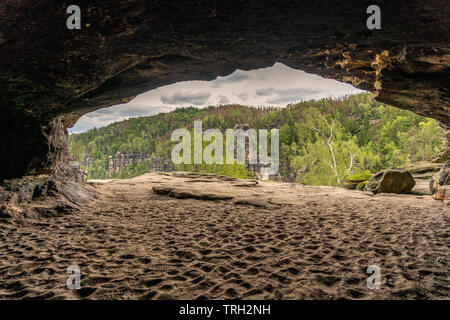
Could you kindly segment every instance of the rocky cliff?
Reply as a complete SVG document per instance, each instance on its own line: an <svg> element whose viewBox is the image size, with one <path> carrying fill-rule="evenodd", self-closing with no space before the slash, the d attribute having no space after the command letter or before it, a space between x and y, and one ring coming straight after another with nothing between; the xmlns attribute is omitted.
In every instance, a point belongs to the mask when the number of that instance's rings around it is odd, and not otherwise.
<svg viewBox="0 0 450 320"><path fill-rule="evenodd" d="M152 155L140 153L124 153L118 152L113 156L109 156L108 174L109 178L113 178L114 176L119 174L121 171L135 163L148 162L148 172L168 172L175 171L175 167L171 160Z"/></svg>
<svg viewBox="0 0 450 320"><path fill-rule="evenodd" d="M111 178L115 175L119 174L121 170L133 164L134 163L138 163L146 161L150 159L150 155L141 153L126 153L118 152L113 156L109 156L108 173L109 178Z"/></svg>
<svg viewBox="0 0 450 320"><path fill-rule="evenodd" d="M82 30L68 30L66 25L68 1L3 1L0 8L0 178L12 178L34 173L53 172L60 162L66 161L66 128L72 126L82 114L104 107L129 101L136 95L163 85L185 80L209 80L229 74L238 68L246 70L269 66L278 61L297 69L350 83L359 88L374 92L380 101L440 120L444 124L450 125L450 108L448 79L450 74L449 19L450 8L446 0L378 1L382 14L381 30L368 30L366 26L366 10L372 1L298 1L290 0L168 1L136 0L78 1L81 11Z"/></svg>
<svg viewBox="0 0 450 320"><path fill-rule="evenodd" d="M158 156L152 156L149 161L149 172L169 172L176 171L175 165L173 163L171 159L165 159Z"/></svg>
<svg viewBox="0 0 450 320"><path fill-rule="evenodd" d="M441 124L444 130L443 139L443 144L442 151L437 158L436 160L435 158L435 162L444 162L448 159L450 159L450 127L449 125Z"/></svg>

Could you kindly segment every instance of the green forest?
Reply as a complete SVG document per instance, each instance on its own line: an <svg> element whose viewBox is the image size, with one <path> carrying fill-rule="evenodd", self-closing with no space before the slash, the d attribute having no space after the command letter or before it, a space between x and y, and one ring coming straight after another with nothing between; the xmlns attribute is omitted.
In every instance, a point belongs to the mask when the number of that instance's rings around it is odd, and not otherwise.
<svg viewBox="0 0 450 320"><path fill-rule="evenodd" d="M108 158L117 152L149 154L163 158L169 158L172 147L176 142L169 141L172 131L179 128L192 129L194 120L202 120L203 130L214 128L224 131L238 124L247 124L254 129L264 129L280 128L280 176L285 180L295 171L295 181L311 185L321 185L340 186L350 175L369 175L390 167L398 167L413 162L434 159L441 150L442 142L442 130L435 120L426 118L405 110L398 109L376 101L370 92L336 99L312 100L289 105L284 108L266 107L252 108L239 105L212 106L201 109L192 107L180 108L168 113L163 113L153 116L135 118L115 123L103 128L95 128L84 133L69 135L69 150L73 158L80 163L86 163L85 159L90 157L91 161L87 168L88 178L103 179L108 178ZM251 177L245 165L202 165L179 166L178 170L208 172L244 178ZM132 164L113 178L129 178L148 172L148 162Z"/></svg>

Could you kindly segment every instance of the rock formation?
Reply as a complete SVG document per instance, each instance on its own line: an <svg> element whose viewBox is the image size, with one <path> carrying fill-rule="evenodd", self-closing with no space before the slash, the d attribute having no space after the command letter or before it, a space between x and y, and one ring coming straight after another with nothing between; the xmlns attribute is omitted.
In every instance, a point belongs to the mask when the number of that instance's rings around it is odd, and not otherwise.
<svg viewBox="0 0 450 320"><path fill-rule="evenodd" d="M399 194L411 192L415 184L414 179L409 171L405 170L395 169L389 169L377 173L370 178L365 186L364 190L373 192L374 193L399 193Z"/></svg>
<svg viewBox="0 0 450 320"><path fill-rule="evenodd" d="M75 210L79 209L80 205L84 205L95 198L96 194L95 190L90 186L84 184L86 177L85 173L80 170L78 162L69 162L64 171L60 171L51 175L44 174L14 179L4 180L0 186L0 221L20 218L24 217L31 218L36 218L42 216L55 216L71 212Z"/></svg>
<svg viewBox="0 0 450 320"><path fill-rule="evenodd" d="M175 167L171 159L167 159L152 155L140 153L124 153L118 152L113 156L109 156L108 173L109 178L112 178L120 173L124 169L132 164L147 161L148 163L148 172L168 172L175 171Z"/></svg>
<svg viewBox="0 0 450 320"><path fill-rule="evenodd" d="M295 172L290 172L286 175L282 175L279 171L276 175L270 175L270 164L264 164L259 161L256 163L250 163L250 139L248 131L251 128L249 124L236 124L233 128L233 130L241 130L243 131L242 135L245 139L245 163L247 169L251 174L249 178L260 180L285 181L294 182L296 176ZM237 161L238 140L236 138L234 145L235 158ZM259 160L259 157L256 153L256 155Z"/></svg>
<svg viewBox="0 0 450 320"><path fill-rule="evenodd" d="M165 159L158 156L152 156L149 161L149 172L169 172L176 171L176 169L171 159Z"/></svg>
<svg viewBox="0 0 450 320"><path fill-rule="evenodd" d="M381 30L369 30L366 25L368 1L315 1L274 0L266 1L191 1L115 0L77 3L81 8L81 30L68 30L66 25L68 1L43 1L3 1L0 7L0 140L0 179L19 177L29 174L53 172L61 161L66 161L66 128L71 127L83 113L131 100L136 95L161 86L185 80L210 80L230 74L237 68L247 70L269 66L278 61L296 69L350 83L359 88L375 92L377 100L440 120L444 124L450 125L450 105L448 81L450 72L449 23L449 5L445 0L378 1L382 14Z"/></svg>
<svg viewBox="0 0 450 320"><path fill-rule="evenodd" d="M439 172L435 174L430 182L430 190L436 199L446 200L450 200L450 194L448 186L450 186L450 159L446 161L446 162Z"/></svg>
<svg viewBox="0 0 450 320"><path fill-rule="evenodd" d="M433 196L434 199L439 200L450 201L450 185L443 185L445 186L440 186L436 191Z"/></svg>
<svg viewBox="0 0 450 320"><path fill-rule="evenodd" d="M441 123L442 128L444 129L443 140L443 144L442 151L439 155L434 161L437 162L444 162L448 159L450 159L450 126L446 125L445 125Z"/></svg>
<svg viewBox="0 0 450 320"><path fill-rule="evenodd" d="M109 156L108 171L108 175L110 179L115 175L119 174L120 171L134 163L144 162L150 159L150 155L141 153L126 153L118 152L113 156Z"/></svg>

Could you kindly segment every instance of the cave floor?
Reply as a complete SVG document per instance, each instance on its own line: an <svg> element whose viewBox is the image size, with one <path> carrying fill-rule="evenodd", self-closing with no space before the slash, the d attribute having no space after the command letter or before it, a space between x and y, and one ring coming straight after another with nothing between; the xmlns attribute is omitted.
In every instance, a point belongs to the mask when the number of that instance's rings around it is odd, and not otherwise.
<svg viewBox="0 0 450 320"><path fill-rule="evenodd" d="M244 181L210 176L153 173L126 180L90 181L98 192L97 199L85 206L81 211L56 217L28 220L22 224L0 223L0 299L196 299L228 299L449 299L450 273L448 268L450 252L450 206L427 195L397 195L368 193L329 187L307 187L298 184ZM65 284L68 278L67 267L77 264L81 272L81 290L69 290ZM367 289L368 265L379 266L381 274L381 289ZM153 192L152 187L157 187L158 194Z"/></svg>

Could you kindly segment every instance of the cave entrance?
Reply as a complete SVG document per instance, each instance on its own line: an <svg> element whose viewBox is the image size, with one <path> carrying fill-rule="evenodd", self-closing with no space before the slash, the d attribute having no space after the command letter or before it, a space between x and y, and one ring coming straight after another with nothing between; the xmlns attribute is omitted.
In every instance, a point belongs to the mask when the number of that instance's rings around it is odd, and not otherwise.
<svg viewBox="0 0 450 320"><path fill-rule="evenodd" d="M210 81L187 81L161 87L138 96L129 103L102 109L86 114L70 129L69 148L72 157L81 164L90 179L131 178L147 172L161 172L178 170L220 174L243 178L250 178L317 185L339 186L362 189L368 178L377 172L391 167L406 168L415 172L415 178L420 180L418 187L422 193L428 193L428 180L441 166L438 159L442 149L442 130L437 121L423 117L406 110L398 109L376 101L373 95L343 83L292 69L279 62L270 67L248 71L237 70L229 75ZM254 128L279 129L279 171L270 176L263 173L261 166L248 164L224 165L174 165L171 159L171 150L174 144L169 138L175 129L185 128L192 129L195 120L202 121L203 130L217 129L224 133L226 129Z"/></svg>
<svg viewBox="0 0 450 320"><path fill-rule="evenodd" d="M267 67L278 61L296 69L352 84L356 87L377 93L377 100L439 120L446 125L450 124L448 80L450 61L447 35L448 31L448 6L440 0L419 2L401 6L391 2L381 3L384 28L372 30L366 26L368 3L334 1L325 3L318 1L288 1L284 3L214 1L197 5L185 1L172 5L150 1L119 2L113 6L94 5L83 7L82 29L68 30L65 22L67 9L63 3L9 1L8 6L0 6L0 15L5 27L0 34L0 54L5 62L0 71L0 134L2 138L0 145L0 179L22 178L22 176L56 172L67 159L67 143L65 129L71 127L84 114L116 104L128 102L139 94L173 83L195 79L210 81L239 69L247 70ZM28 21L31 28L17 28L17 21ZM44 54L36 54L37 47Z"/></svg>

